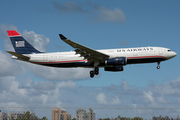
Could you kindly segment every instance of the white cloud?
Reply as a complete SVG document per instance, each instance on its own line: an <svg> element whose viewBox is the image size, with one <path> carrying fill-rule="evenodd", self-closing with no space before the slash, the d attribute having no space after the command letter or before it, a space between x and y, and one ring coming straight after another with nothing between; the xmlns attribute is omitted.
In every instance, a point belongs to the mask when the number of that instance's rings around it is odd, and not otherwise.
<svg viewBox="0 0 180 120"><path fill-rule="evenodd" d="M76 80L85 79L89 78L89 71L91 71L87 68L57 68L42 66L30 64L28 64L28 67L35 75L48 80L53 80L57 81L66 80L72 80L70 79Z"/></svg>
<svg viewBox="0 0 180 120"><path fill-rule="evenodd" d="M125 21L125 16L123 12L123 11L118 8L116 8L113 10L110 9L105 7L100 7L100 8L96 10L97 14L97 15L93 18L99 22L111 22L120 23L124 23Z"/></svg>
<svg viewBox="0 0 180 120"><path fill-rule="evenodd" d="M128 89L116 89L121 87L119 86L114 85L114 87L110 89L109 90L109 86L105 87L81 87L77 86L75 82L71 81L53 82L48 81L42 82L37 82L30 80L24 83L17 81L15 77L0 77L0 94L1 98L0 100L1 104L12 103L15 105L37 105L35 104L42 105L75 106L84 105L82 106L97 105L95 106L102 105L118 105L127 106L134 105L135 107L140 106L151 106L153 105L158 106L166 104L167 105L172 103L165 99L167 97L163 96L156 96L154 92L150 89L147 91L143 90L138 90L139 94L138 96L132 94L132 93L126 91L135 90L134 88L130 86L130 90ZM179 103L180 99L176 99ZM26 81L26 78L23 80ZM174 103L173 101L172 104Z"/></svg>
<svg viewBox="0 0 180 120"><path fill-rule="evenodd" d="M130 86L129 86L127 81L123 80L121 82L121 87L126 90L130 90Z"/></svg>
<svg viewBox="0 0 180 120"><path fill-rule="evenodd" d="M76 13L81 13L88 16L92 21L99 22L103 22L120 23L124 23L126 18L122 10L118 8L116 8L112 10L109 8L102 6L100 6L96 4L89 2L83 3L77 2L79 3L74 2L70 2L60 3L54 2L52 3L54 8L55 9L60 13L65 13L69 14ZM86 8L88 9L85 9Z"/></svg>
<svg viewBox="0 0 180 120"><path fill-rule="evenodd" d="M103 104L107 105L108 104L106 99L108 98L103 94L105 93L99 93L96 97L96 99L99 104Z"/></svg>
<svg viewBox="0 0 180 120"><path fill-rule="evenodd" d="M29 42L37 49L41 51L46 51L48 43L50 42L49 38L47 38L43 35L37 34L33 31L24 31L22 35L25 39Z"/></svg>
<svg viewBox="0 0 180 120"><path fill-rule="evenodd" d="M0 77L5 76L11 76L16 75L23 72L24 68L20 65L16 64L19 62L14 62L10 57L8 54L9 53L3 53L1 50L0 52L0 57L1 55L0 64L0 69L1 67L0 72Z"/></svg>
<svg viewBox="0 0 180 120"><path fill-rule="evenodd" d="M118 97L117 95L114 99L113 97L111 101L108 101L106 95L103 93L99 93L96 97L97 102L98 104L109 105L120 105L121 103L121 101Z"/></svg>
<svg viewBox="0 0 180 120"><path fill-rule="evenodd" d="M49 82L42 82L44 83L40 82L36 82L35 84L35 88L41 90L50 90L54 89L55 85L55 83Z"/></svg>
<svg viewBox="0 0 180 120"><path fill-rule="evenodd" d="M0 98L1 103L6 102L16 102L16 104L18 100L23 101L23 98L27 96L27 91L23 89L20 89L18 88L19 84L16 80L15 82L15 77L1 77L0 80L1 84L0 85L1 93L0 91L1 100Z"/></svg>
<svg viewBox="0 0 180 120"><path fill-rule="evenodd" d="M113 97L111 104L113 105L117 105L121 104L121 101L118 97L117 95L114 99Z"/></svg>
<svg viewBox="0 0 180 120"><path fill-rule="evenodd" d="M58 84L57 85L58 88L68 88L66 87L71 88L75 88L76 87L76 83L75 83L71 81L63 82L65 81L62 82Z"/></svg>
<svg viewBox="0 0 180 120"><path fill-rule="evenodd" d="M5 43L4 46L6 50L13 51L14 50L11 43L7 33L7 30L18 30L16 26L7 24L0 24L0 36Z"/></svg>
<svg viewBox="0 0 180 120"><path fill-rule="evenodd" d="M71 98L70 91L67 89L71 88L72 89L77 86L76 85L74 82L70 81L54 84L53 85L54 88L48 89L50 88L45 89L46 86L47 88L47 82L36 82L30 81L26 84L24 85L15 80L15 77L1 77L0 80L0 94L1 98L0 101L1 105L6 104L14 103L12 104L16 105L37 105L35 104L41 105L46 104L55 105L59 105L64 103L60 100L63 100L64 95L68 95L65 93L68 93L69 94L69 98ZM41 89L37 88L38 85L39 87L39 84L42 84ZM66 91L62 91L65 89L66 89Z"/></svg>
<svg viewBox="0 0 180 120"><path fill-rule="evenodd" d="M160 85L158 85L150 86L153 92L157 94L160 94L161 96L165 95L169 95L176 96L180 95L180 77L175 80L171 80L170 82L166 82Z"/></svg>
<svg viewBox="0 0 180 120"><path fill-rule="evenodd" d="M83 13L88 11L85 10L79 5L75 2L66 2L62 4L60 3L54 2L52 3L54 8L57 10L58 10L59 13Z"/></svg>
<svg viewBox="0 0 180 120"><path fill-rule="evenodd" d="M135 108L138 107L137 104L133 104L131 105Z"/></svg>
<svg viewBox="0 0 180 120"><path fill-rule="evenodd" d="M0 24L0 36L3 38L7 38L8 34L7 35L7 30L18 30L16 26L8 24Z"/></svg>
<svg viewBox="0 0 180 120"><path fill-rule="evenodd" d="M177 98L177 102L180 103L180 98Z"/></svg>
<svg viewBox="0 0 180 120"><path fill-rule="evenodd" d="M159 97L157 97L157 102L160 103L167 103L167 101L161 96Z"/></svg>
<svg viewBox="0 0 180 120"><path fill-rule="evenodd" d="M148 92L144 91L143 94L144 92L144 97L148 103L149 102L154 103L154 99L153 94L150 90Z"/></svg>
<svg viewBox="0 0 180 120"><path fill-rule="evenodd" d="M47 104L48 95L42 94L40 97L45 105L46 102Z"/></svg>

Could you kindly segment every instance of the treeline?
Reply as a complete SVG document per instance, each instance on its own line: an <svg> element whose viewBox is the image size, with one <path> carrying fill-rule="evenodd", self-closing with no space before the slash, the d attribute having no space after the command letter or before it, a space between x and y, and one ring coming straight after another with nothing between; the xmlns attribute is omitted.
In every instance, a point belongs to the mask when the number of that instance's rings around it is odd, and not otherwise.
<svg viewBox="0 0 180 120"><path fill-rule="evenodd" d="M97 120L143 120L143 118L139 117L130 118L122 117L118 119L117 118L113 119L107 118L102 118L104 119L101 118Z"/></svg>
<svg viewBox="0 0 180 120"><path fill-rule="evenodd" d="M34 114L35 115L30 114L30 112L28 111L24 114L23 118L17 119L10 118L12 119L10 120L48 120L47 117L43 116L45 117L39 118Z"/></svg>

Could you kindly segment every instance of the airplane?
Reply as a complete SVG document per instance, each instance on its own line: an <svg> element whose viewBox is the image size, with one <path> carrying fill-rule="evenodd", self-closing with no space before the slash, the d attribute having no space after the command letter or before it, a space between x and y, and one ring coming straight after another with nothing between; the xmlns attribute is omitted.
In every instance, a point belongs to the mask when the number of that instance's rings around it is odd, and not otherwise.
<svg viewBox="0 0 180 120"><path fill-rule="evenodd" d="M157 69L160 69L160 62L163 61L168 60L176 56L178 54L167 48L161 47L147 47L127 48L109 49L99 50L95 50L70 40L61 34L59 34L61 40L65 42L74 48L76 50L69 52L58 52L48 53L42 52L38 50L34 47L26 40L15 30L8 30L7 32L10 39L14 48L15 52L11 51L6 51L11 54L13 59L15 59L27 62L45 66L54 67L68 68L72 67L76 67L93 68L90 72L90 77L93 78L94 76L99 74L99 68L103 66L105 71L110 71L115 72L122 71L124 70L124 66L129 64L148 63L152 63L157 62Z"/></svg>

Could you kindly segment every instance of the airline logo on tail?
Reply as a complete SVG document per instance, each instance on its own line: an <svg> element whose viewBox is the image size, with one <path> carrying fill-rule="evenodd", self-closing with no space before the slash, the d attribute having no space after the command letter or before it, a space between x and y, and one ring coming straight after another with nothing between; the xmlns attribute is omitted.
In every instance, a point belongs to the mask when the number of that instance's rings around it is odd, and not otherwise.
<svg viewBox="0 0 180 120"><path fill-rule="evenodd" d="M15 44L16 42L16 47L25 47L25 45L24 41L16 41Z"/></svg>

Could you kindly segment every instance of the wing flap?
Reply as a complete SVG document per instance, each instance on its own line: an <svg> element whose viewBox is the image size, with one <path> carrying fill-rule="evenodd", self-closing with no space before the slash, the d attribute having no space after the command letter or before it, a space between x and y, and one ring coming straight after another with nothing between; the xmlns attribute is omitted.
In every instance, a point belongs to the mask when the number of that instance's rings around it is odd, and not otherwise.
<svg viewBox="0 0 180 120"><path fill-rule="evenodd" d="M5 51L9 53L10 53L10 54L15 56L19 59L23 60L27 60L26 61L30 59L30 57L26 56L23 55L15 52L9 51Z"/></svg>

